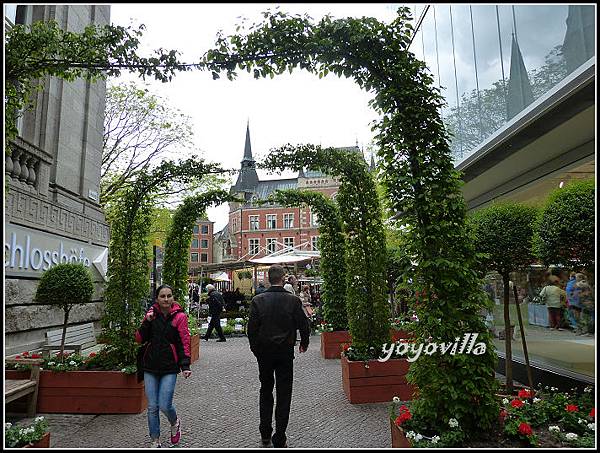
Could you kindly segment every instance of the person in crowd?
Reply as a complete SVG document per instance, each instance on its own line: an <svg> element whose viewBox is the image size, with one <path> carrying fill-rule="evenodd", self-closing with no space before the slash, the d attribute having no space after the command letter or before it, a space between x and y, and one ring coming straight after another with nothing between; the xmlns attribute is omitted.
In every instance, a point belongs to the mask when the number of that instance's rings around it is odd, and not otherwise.
<svg viewBox="0 0 600 453"><path fill-rule="evenodd" d="M578 294L578 299L581 306L581 313L579 325L577 332L580 335L593 335L595 328L595 306L593 293L590 286L586 280L582 280L576 283L575 287Z"/></svg>
<svg viewBox="0 0 600 453"><path fill-rule="evenodd" d="M312 301L308 285L304 285L299 295L300 301L301 299L303 309L308 319L312 316L313 312Z"/></svg>
<svg viewBox="0 0 600 453"><path fill-rule="evenodd" d="M224 300L221 293L215 289L214 285L208 284L206 287L208 296L209 312L211 318L204 340L208 341L210 339L213 329L215 329L219 337L218 342L225 342L226 340L220 322L220 316L224 306Z"/></svg>
<svg viewBox="0 0 600 453"><path fill-rule="evenodd" d="M177 374L181 371L186 380L191 374L190 365L191 358L190 337L187 316L181 307L174 301L172 288L167 285L162 285L156 289L156 303L148 310L140 327L135 334L135 341L142 344L138 365L143 371L143 376L145 391L148 403L147 413L149 433L153 448L161 447L160 436L160 419L159 410L165 414L170 424L170 436L171 444L176 445L181 441L181 423L173 403Z"/></svg>
<svg viewBox="0 0 600 453"><path fill-rule="evenodd" d="M293 286L290 282L289 284L289 279L288 282L284 284L283 288L290 293L294 295L295 295L295 291Z"/></svg>
<svg viewBox="0 0 600 453"><path fill-rule="evenodd" d="M303 354L309 346L309 326L308 321L302 309L302 304L299 298L284 289L284 268L279 265L272 265L268 271L268 278L271 285L266 291L254 297L251 302L247 333L251 351L257 359L259 371L260 389L259 409L260 417L259 429L262 443L266 446L272 443L275 448L287 447L286 431L289 419L292 392L294 347L296 340L296 330L300 331L300 343L298 351ZM272 428L273 408L273 390L275 384L276 386L275 433Z"/></svg>
<svg viewBox="0 0 600 453"><path fill-rule="evenodd" d="M263 281L260 281L256 289L256 295L258 295L262 293L266 290L266 288Z"/></svg>
<svg viewBox="0 0 600 453"><path fill-rule="evenodd" d="M192 291L192 298L190 299L192 302L192 306L197 307L198 307L200 300L199 286L198 284L194 284Z"/></svg>
<svg viewBox="0 0 600 453"><path fill-rule="evenodd" d="M570 275L570 278L566 285L565 289L567 297L567 306L568 310L569 320L573 328L577 330L578 326L578 322L582 311L581 305L579 299L579 291L576 290L576 283L584 280L585 278L584 274L572 272Z"/></svg>
<svg viewBox="0 0 600 453"><path fill-rule="evenodd" d="M560 278L555 275L550 275L548 278L548 285L543 287L539 295L540 299L546 306L548 310L550 328L557 330L562 330L561 326L562 312L563 308L566 307L566 292L560 288Z"/></svg>

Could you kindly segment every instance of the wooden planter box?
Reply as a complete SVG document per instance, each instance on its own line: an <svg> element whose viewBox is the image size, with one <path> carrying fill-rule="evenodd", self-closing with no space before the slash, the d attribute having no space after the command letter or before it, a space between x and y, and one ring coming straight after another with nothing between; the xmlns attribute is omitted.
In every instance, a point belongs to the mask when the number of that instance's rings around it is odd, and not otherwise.
<svg viewBox="0 0 600 453"><path fill-rule="evenodd" d="M197 334L190 337L191 358L190 363L193 363L199 359L200 351L199 352L200 342L200 336L201 335Z"/></svg>
<svg viewBox="0 0 600 453"><path fill-rule="evenodd" d="M367 362L369 368L365 368L365 361L349 361L344 354L341 356L342 378L344 391L350 403L361 403L390 402L395 395L404 401L411 400L413 396L414 386L407 382L406 377L409 367L408 359L390 359L384 362L373 360Z"/></svg>
<svg viewBox="0 0 600 453"><path fill-rule="evenodd" d="M351 342L351 337L348 331L336 331L332 332L321 332L321 356L326 359L336 359L340 358L341 352L344 344Z"/></svg>
<svg viewBox="0 0 600 453"><path fill-rule="evenodd" d="M50 432L48 432L44 434L44 436L37 442L28 444L21 448L49 448L50 446Z"/></svg>
<svg viewBox="0 0 600 453"><path fill-rule="evenodd" d="M408 439L405 437L403 429L395 425L393 421L390 419L391 432L392 448L411 448L411 445Z"/></svg>
<svg viewBox="0 0 600 453"><path fill-rule="evenodd" d="M77 371L55 372L47 370L42 370L40 376L37 405L37 413L66 413L97 414L140 413L147 408L147 401L144 390L144 382L138 383L135 373L128 375L118 371ZM18 379L20 371L6 370L4 375L12 379Z"/></svg>
<svg viewBox="0 0 600 453"><path fill-rule="evenodd" d="M401 339L411 338L412 336L413 335L403 330L390 329L390 333L391 341L395 342Z"/></svg>

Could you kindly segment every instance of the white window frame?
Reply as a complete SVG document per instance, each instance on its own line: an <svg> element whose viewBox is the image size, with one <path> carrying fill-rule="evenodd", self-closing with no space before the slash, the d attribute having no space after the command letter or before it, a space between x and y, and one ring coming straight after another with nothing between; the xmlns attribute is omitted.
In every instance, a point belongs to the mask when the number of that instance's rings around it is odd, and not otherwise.
<svg viewBox="0 0 600 453"><path fill-rule="evenodd" d="M210 234L210 230L209 225L201 225L201 234ZM205 227L206 228L206 232L202 231Z"/></svg>
<svg viewBox="0 0 600 453"><path fill-rule="evenodd" d="M249 230L258 230L260 229L260 225L259 221L260 217L259 215L249 215Z"/></svg>
<svg viewBox="0 0 600 453"><path fill-rule="evenodd" d="M192 254L191 252L190 260L192 263L196 263L199 262L199 257L200 257L199 253L195 252L193 252ZM194 259L194 254L195 256L196 259Z"/></svg>
<svg viewBox="0 0 600 453"><path fill-rule="evenodd" d="M283 215L284 229L293 229L294 227L294 213L286 213Z"/></svg>
<svg viewBox="0 0 600 453"><path fill-rule="evenodd" d="M200 262L203 263L208 263L208 253L201 253L200 256ZM204 256L206 256L206 260L202 260L203 255Z"/></svg>
<svg viewBox="0 0 600 453"><path fill-rule="evenodd" d="M198 249L199 247L199 240L197 238L193 238L192 240L191 247L193 249ZM195 242L195 246L194 244Z"/></svg>
<svg viewBox="0 0 600 453"><path fill-rule="evenodd" d="M266 245L267 253L271 254L277 251L277 239L275 238L267 238L266 241ZM272 244L272 249L270 248L271 246Z"/></svg>
<svg viewBox="0 0 600 453"><path fill-rule="evenodd" d="M318 219L318 217L316 213L311 211L311 226L314 227L319 227L320 225Z"/></svg>
<svg viewBox="0 0 600 453"><path fill-rule="evenodd" d="M249 239L248 240L248 252L250 255L254 255L259 253L260 249L260 239L258 238L251 238ZM254 247L254 241L256 241L256 245Z"/></svg>
<svg viewBox="0 0 600 453"><path fill-rule="evenodd" d="M311 245L312 251L318 251L318 242L319 236L312 236L311 239Z"/></svg>
<svg viewBox="0 0 600 453"><path fill-rule="evenodd" d="M200 247L198 248L204 249L208 249L209 247L209 240L207 239L201 239L200 242ZM203 245L203 243L206 243L206 245Z"/></svg>
<svg viewBox="0 0 600 453"><path fill-rule="evenodd" d="M266 228L269 229L276 229L277 227L277 215L275 214L266 214ZM271 224L270 221L273 220L275 221Z"/></svg>
<svg viewBox="0 0 600 453"><path fill-rule="evenodd" d="M286 248L289 247L293 248L295 244L295 238L293 237L284 237L283 239L283 243ZM290 242L287 240L291 240L291 245L286 242Z"/></svg>

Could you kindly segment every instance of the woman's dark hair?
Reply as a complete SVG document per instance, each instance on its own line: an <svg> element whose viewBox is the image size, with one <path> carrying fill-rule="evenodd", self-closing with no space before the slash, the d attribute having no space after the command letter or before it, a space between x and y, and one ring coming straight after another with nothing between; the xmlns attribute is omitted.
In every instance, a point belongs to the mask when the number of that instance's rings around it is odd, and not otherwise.
<svg viewBox="0 0 600 453"><path fill-rule="evenodd" d="M156 290L155 295L155 299L159 297L158 296L161 290L165 288L171 289L173 291L171 286L166 284L161 284Z"/></svg>

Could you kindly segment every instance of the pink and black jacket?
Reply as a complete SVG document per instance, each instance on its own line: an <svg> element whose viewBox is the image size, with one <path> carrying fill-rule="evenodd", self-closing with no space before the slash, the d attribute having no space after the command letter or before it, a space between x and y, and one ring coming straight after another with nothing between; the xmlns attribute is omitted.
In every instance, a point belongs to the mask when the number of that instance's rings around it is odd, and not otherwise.
<svg viewBox="0 0 600 453"><path fill-rule="evenodd" d="M149 309L155 311L155 318L151 321L144 320L141 326L135 333L135 338L138 343L147 343L143 348L141 365L144 371L159 375L177 373L190 369L190 336L186 314L178 304L174 302L169 313L165 318L160 309L157 302Z"/></svg>

